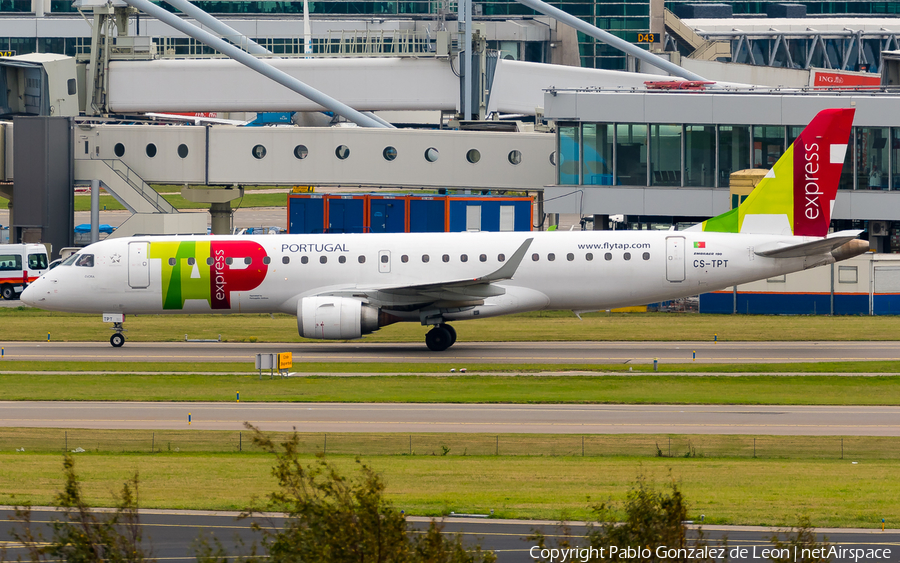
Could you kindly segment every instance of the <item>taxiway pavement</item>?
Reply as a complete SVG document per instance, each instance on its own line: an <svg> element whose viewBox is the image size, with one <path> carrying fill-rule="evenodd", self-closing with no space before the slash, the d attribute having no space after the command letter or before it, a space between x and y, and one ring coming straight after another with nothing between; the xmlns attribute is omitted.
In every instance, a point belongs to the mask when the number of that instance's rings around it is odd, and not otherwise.
<svg viewBox="0 0 900 563"><path fill-rule="evenodd" d="M295 368L304 362L332 363L342 362L450 363L465 368L465 362L488 364L647 364L657 360L663 364L718 363L765 363L847 361L900 361L900 349L895 342L866 341L862 342L642 342L459 342L447 351L437 353L429 351L423 343L251 343L183 342L155 343L127 341L123 348L112 348L108 342L0 342L7 360L77 361L184 362L254 362L257 353L292 352Z"/></svg>

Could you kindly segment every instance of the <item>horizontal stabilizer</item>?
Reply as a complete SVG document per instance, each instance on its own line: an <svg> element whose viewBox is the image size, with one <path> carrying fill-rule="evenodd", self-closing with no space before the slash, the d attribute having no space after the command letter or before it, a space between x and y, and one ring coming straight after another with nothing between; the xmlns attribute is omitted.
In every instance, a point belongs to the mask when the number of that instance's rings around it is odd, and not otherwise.
<svg viewBox="0 0 900 563"><path fill-rule="evenodd" d="M775 243L771 246L756 250L755 254L766 257L777 258L789 258L807 256L828 253L855 239L862 231L854 230L852 231L841 231L830 235L824 238L802 243L796 244ZM868 248L868 242L865 247Z"/></svg>

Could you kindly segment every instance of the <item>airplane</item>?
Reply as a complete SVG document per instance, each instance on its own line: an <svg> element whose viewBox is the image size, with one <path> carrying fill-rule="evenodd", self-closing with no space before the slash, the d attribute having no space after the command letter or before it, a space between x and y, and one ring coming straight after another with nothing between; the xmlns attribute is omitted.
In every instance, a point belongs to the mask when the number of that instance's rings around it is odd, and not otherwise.
<svg viewBox="0 0 900 563"><path fill-rule="evenodd" d="M31 284L20 297L24 303L47 310L102 314L105 322L113 322L112 346L122 347L125 314L295 313L300 336L314 339L355 339L396 322L415 322L431 327L424 340L431 351L444 351L456 342L456 332L449 322L548 309L585 312L675 299L828 264L867 252L869 243L856 238L860 231L827 232L851 129L854 109L830 109L820 112L739 207L682 231L615 231L344 234L237 236L142 236L105 240L85 247Z"/></svg>

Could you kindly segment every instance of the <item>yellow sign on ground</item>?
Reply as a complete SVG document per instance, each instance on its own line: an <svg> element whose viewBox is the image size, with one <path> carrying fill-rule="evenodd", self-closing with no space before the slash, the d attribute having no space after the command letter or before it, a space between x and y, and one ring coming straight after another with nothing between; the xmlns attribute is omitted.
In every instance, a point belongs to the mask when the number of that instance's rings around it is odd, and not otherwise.
<svg viewBox="0 0 900 563"><path fill-rule="evenodd" d="M314 193L314 186L294 186L292 190L292 193Z"/></svg>
<svg viewBox="0 0 900 563"><path fill-rule="evenodd" d="M278 353L278 370L288 369L292 367L292 352L286 352L284 353Z"/></svg>

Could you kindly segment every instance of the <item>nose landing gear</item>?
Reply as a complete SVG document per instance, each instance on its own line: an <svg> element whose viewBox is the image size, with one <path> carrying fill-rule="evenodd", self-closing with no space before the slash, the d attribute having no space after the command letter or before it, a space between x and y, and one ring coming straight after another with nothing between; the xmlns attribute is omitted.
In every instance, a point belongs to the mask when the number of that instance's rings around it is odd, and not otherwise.
<svg viewBox="0 0 900 563"><path fill-rule="evenodd" d="M120 332L115 332L110 338L110 344L114 347L122 347L125 341L124 335ZM116 327L117 330L125 330L120 327ZM115 324L121 325L121 323L117 323Z"/></svg>
<svg viewBox="0 0 900 563"><path fill-rule="evenodd" d="M438 352L446 350L456 342L457 336L455 329L451 326L447 324L438 324L426 334L425 342L428 348L432 351Z"/></svg>
<svg viewBox="0 0 900 563"><path fill-rule="evenodd" d="M123 346L125 342L124 327L125 315L121 313L103 313L103 322L110 322L114 325L111 329L115 332L109 339L111 346L118 348Z"/></svg>

